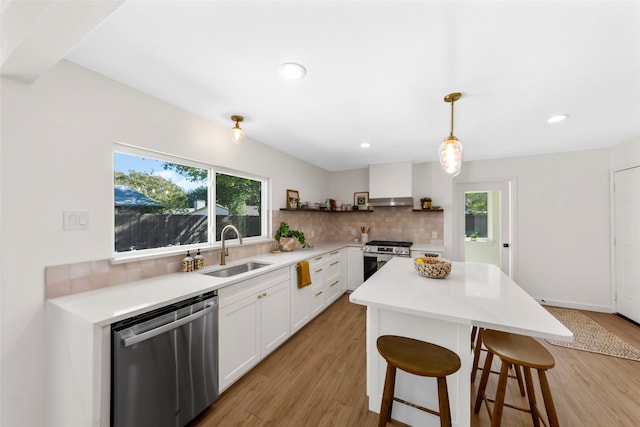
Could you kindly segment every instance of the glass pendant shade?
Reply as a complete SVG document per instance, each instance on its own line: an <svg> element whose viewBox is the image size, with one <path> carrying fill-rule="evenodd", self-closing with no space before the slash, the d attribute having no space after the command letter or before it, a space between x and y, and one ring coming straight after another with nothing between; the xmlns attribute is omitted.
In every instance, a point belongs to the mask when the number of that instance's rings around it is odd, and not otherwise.
<svg viewBox="0 0 640 427"><path fill-rule="evenodd" d="M235 124L232 129L231 132L231 136L232 142L238 144L243 137L244 136L244 132L238 123L243 121L245 117L238 115L233 115L232 117L231 115L231 120L235 122Z"/></svg>
<svg viewBox="0 0 640 427"><path fill-rule="evenodd" d="M461 170L462 162L463 146L455 136L451 135L439 146L438 155L441 167L446 173L452 177L457 176Z"/></svg>
<svg viewBox="0 0 640 427"><path fill-rule="evenodd" d="M237 125L233 127L231 132L232 136L232 142L237 143L241 142L240 141L244 135L244 131L236 124Z"/></svg>

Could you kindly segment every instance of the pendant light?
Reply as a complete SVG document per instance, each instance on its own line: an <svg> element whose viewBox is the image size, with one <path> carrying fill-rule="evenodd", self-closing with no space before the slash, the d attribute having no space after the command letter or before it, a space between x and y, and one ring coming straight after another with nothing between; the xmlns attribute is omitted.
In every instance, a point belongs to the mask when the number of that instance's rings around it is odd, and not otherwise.
<svg viewBox="0 0 640 427"><path fill-rule="evenodd" d="M454 124L454 102L461 98L461 93L452 93L444 96L444 101L451 103L451 130L450 134L439 147L438 154L440 165L447 174L453 177L457 176L461 170L462 162L463 146L453 134Z"/></svg>
<svg viewBox="0 0 640 427"><path fill-rule="evenodd" d="M240 126L239 127L239 122L241 122L244 120L243 116L235 115L231 116L231 121L235 121L235 126L231 129L232 142L237 143L239 143L243 136L244 136L244 132Z"/></svg>

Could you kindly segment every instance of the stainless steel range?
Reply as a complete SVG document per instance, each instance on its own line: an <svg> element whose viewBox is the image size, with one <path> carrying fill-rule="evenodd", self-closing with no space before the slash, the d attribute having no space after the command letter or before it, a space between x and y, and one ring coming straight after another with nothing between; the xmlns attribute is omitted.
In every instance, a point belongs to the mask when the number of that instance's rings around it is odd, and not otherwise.
<svg viewBox="0 0 640 427"><path fill-rule="evenodd" d="M376 240L367 242L363 248L364 264L364 280L366 280L370 277L393 257L395 256L404 257L411 257L410 249L413 244L412 242L398 241L387 241Z"/></svg>

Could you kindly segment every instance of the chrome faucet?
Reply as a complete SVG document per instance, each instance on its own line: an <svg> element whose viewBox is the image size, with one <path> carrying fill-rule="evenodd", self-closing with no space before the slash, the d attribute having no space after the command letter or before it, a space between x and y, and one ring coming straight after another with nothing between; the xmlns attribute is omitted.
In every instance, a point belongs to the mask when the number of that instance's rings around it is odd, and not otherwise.
<svg viewBox="0 0 640 427"><path fill-rule="evenodd" d="M225 232L229 229L233 229L236 233L238 237L240 245L242 242L242 237L238 229L233 225L229 224L224 227L221 232L221 248L220 265L226 265L225 257L229 256L228 250L225 246Z"/></svg>

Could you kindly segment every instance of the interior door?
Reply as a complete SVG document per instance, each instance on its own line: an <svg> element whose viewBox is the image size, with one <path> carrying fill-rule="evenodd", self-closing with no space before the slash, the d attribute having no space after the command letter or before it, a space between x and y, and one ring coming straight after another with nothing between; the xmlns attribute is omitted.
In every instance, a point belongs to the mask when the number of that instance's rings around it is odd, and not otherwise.
<svg viewBox="0 0 640 427"><path fill-rule="evenodd" d="M466 261L465 250L465 193L470 192L494 192L499 194L500 203L499 208L499 241L495 242L499 245L500 268L507 276L516 279L515 262L515 238L514 227L515 207L514 203L515 195L515 178L510 178L496 181L456 183L454 206L454 216L455 220L454 231L454 247L455 261Z"/></svg>
<svg viewBox="0 0 640 427"><path fill-rule="evenodd" d="M615 172L614 178L615 218L615 275L617 294L617 312L635 321L640 322L640 194L640 167Z"/></svg>

